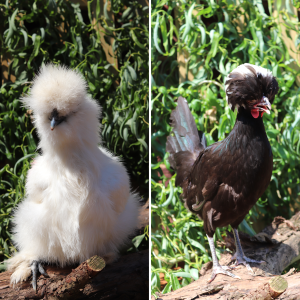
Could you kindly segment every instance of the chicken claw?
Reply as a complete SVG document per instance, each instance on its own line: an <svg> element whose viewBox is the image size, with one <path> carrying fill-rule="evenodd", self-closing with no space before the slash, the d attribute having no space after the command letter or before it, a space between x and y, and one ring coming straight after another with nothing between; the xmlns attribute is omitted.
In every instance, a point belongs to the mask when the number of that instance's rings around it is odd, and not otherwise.
<svg viewBox="0 0 300 300"><path fill-rule="evenodd" d="M31 265L32 275L32 285L35 292L36 294L37 290L37 276L38 272L46 277L50 277L49 276L44 269L39 261L33 260Z"/></svg>
<svg viewBox="0 0 300 300"><path fill-rule="evenodd" d="M254 273L252 269L248 263L258 263L256 264L266 263L263 261L259 261L252 259L249 258L244 255L240 241L237 229L235 229L233 230L236 246L236 253L232 256L231 260L235 260L236 258L235 266L237 266L242 263L253 275Z"/></svg>
<svg viewBox="0 0 300 300"><path fill-rule="evenodd" d="M210 280L208 280L208 283L211 283L215 278L217 274L223 274L237 279L241 279L240 277L229 272L226 270L231 270L235 268L236 267L222 266L220 265L218 260L217 257L215 248L213 238L207 235L211 251L213 264L213 269L212 274Z"/></svg>
<svg viewBox="0 0 300 300"><path fill-rule="evenodd" d="M240 279L241 279L240 277L234 274L227 271L227 270L231 270L235 268L233 267L231 267L218 265L218 266L213 267L213 271L211 277L207 282L210 283L214 280L217 274L222 274L227 275L233 278Z"/></svg>
<svg viewBox="0 0 300 300"><path fill-rule="evenodd" d="M244 255L238 255L237 252L231 257L231 261L236 260L235 264L233 265L237 266L241 264L243 264L253 275L254 273L252 269L248 263L252 263L261 264L266 262L264 261L259 261L252 259L251 259L247 257L243 254Z"/></svg>

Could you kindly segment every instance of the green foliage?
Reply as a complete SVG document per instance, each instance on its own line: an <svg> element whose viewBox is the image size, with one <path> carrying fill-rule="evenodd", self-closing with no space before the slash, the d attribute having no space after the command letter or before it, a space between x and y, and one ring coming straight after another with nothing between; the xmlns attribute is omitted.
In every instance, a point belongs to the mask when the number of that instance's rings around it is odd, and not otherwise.
<svg viewBox="0 0 300 300"><path fill-rule="evenodd" d="M62 0L54 1L30 0L26 1L8 0L0 5L1 56L11 60L8 70L8 77L15 76L15 82L8 81L3 84L0 91L0 190L1 216L0 227L0 254L8 256L13 247L10 241L10 212L24 195L24 181L29 167L30 155L36 151L37 137L30 119L30 114L21 105L19 98L28 92L32 80L41 66L49 62L66 65L81 72L87 80L91 96L99 101L103 109L102 122L103 126L102 133L104 145L113 152L122 157L131 175L134 188L138 187L145 200L148 196L148 161L148 73L148 7L142 7L137 1L131 0L113 2L112 11L116 19L115 26L107 26L108 17L106 5L103 10L106 17L97 18L97 22L104 28L105 32L97 32L92 24L92 10L93 0L89 1L87 13L81 10L77 4ZM109 64L100 40L100 34L104 36L107 42L111 36L115 39L112 46L118 61L118 66ZM96 16L100 16L100 0L95 0Z"/></svg>
<svg viewBox="0 0 300 300"><path fill-rule="evenodd" d="M204 131L209 144L224 139L234 126L236 114L229 109L225 99L224 82L227 75L240 64L245 63L257 64L272 71L277 78L280 88L273 105L271 115L264 115L265 128L273 150L274 162L272 179L268 188L262 197L252 209L239 228L252 235L259 229L258 220L265 225L278 215L288 218L299 208L300 184L300 169L299 165L300 153L300 104L299 89L295 80L299 75L299 63L292 59L284 35L293 43L299 54L299 22L295 21L291 16L294 3L287 1L285 6L281 6L282 1L277 1L277 5L274 9L274 1L234 1L230 0L212 1L178 1L152 1L152 47L151 52L152 74L152 97L151 101L152 143L151 163L152 167L152 294L162 290L158 273L163 273L168 284L164 287L163 293L176 289L187 284L197 277L202 264L210 259L210 252L201 221L186 210L179 198L180 189L173 186L175 174L168 185L168 172L173 173L167 160L168 154L165 149L166 139L170 132L169 118L171 112L176 106L175 100L179 95L186 98L199 130ZM186 63L186 73L183 80L179 79L179 67ZM225 228L221 228L216 234L219 241L225 234ZM298 38L291 41L291 34L296 32ZM193 75L193 80L189 80L188 71ZM274 10L279 12L278 17L273 15ZM183 270L173 270L179 265ZM178 276L183 277L182 281L177 280Z"/></svg>
<svg viewBox="0 0 300 300"><path fill-rule="evenodd" d="M159 273L164 273L164 279L168 282L163 290L163 294L189 284L193 280L197 280L199 276L199 272L203 263L210 261L210 257L207 251L208 245L206 240L204 231L198 229L203 227L203 221L193 217L191 212L185 209L179 197L182 188L175 187L175 176L173 176L168 185L167 188L163 185L152 180L152 194L156 195L151 208L152 224L152 250L151 263L152 267L151 282L153 293L161 290ZM221 239L221 231L217 228L215 238ZM171 270L174 266L178 267L179 264L182 270ZM217 255L220 256L220 251L217 247ZM177 277L182 277L181 284Z"/></svg>

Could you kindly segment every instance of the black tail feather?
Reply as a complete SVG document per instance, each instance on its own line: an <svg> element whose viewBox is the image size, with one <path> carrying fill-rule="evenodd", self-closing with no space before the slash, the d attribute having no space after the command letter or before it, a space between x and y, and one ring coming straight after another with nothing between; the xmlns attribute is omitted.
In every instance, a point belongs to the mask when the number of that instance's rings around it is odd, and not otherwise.
<svg viewBox="0 0 300 300"><path fill-rule="evenodd" d="M172 135L168 136L167 141L166 150L170 153L169 160L170 164L173 169L177 171L176 185L181 185L181 184L187 176L191 170L191 167L201 151L206 148L206 141L205 136L202 132L198 132L195 121L188 106L187 100L182 97L178 97L178 104L176 109L172 111L170 119L171 119L171 125L173 128Z"/></svg>

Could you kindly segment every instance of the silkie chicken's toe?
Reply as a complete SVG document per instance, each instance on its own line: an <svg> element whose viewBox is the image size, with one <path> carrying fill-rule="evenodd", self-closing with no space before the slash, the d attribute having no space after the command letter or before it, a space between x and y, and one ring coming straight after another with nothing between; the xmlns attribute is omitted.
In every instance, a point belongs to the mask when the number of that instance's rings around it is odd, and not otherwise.
<svg viewBox="0 0 300 300"><path fill-rule="evenodd" d="M256 263L258 264L265 263L265 261L260 261L254 260L249 258L244 255L237 255L237 251L231 258L232 262L234 260L236 260L235 264L233 265L237 266L241 264L243 264L253 275L254 273L252 269L248 263Z"/></svg>
<svg viewBox="0 0 300 300"><path fill-rule="evenodd" d="M32 285L35 292L37 292L37 278L38 272L46 277L49 277L49 275L47 274L39 261L33 260L31 265L32 277Z"/></svg>
<svg viewBox="0 0 300 300"><path fill-rule="evenodd" d="M234 278L238 279L242 279L240 277L234 274L227 271L227 270L231 270L235 268L233 267L224 266L218 265L220 266L213 267L212 275L211 276L210 280L208 280L208 283L211 283L215 278L217 274L222 274L227 275Z"/></svg>

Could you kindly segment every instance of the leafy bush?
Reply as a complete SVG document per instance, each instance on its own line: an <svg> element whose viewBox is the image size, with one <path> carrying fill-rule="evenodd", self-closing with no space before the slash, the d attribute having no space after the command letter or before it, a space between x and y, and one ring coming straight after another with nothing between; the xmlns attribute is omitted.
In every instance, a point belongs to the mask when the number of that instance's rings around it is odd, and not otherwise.
<svg viewBox="0 0 300 300"><path fill-rule="evenodd" d="M148 7L143 7L135 0L113 2L112 10L116 21L114 27L108 27L106 18L101 17L96 20L105 28L105 38L114 37L113 49L118 59L118 68L109 64L99 38L99 34L92 23L92 1L88 1L88 10L84 12L75 4L62 0L55 1L29 0L25 1L7 0L5 4L0 4L1 56L11 60L8 70L8 79L15 75L16 81L7 81L1 86L0 121L0 188L2 192L0 196L1 205L0 236L0 254L8 256L12 249L9 230L11 209L24 197L24 183L30 160L36 149L37 139L35 131L30 120L30 111L26 112L19 100L22 95L27 93L33 78L40 67L48 62L66 65L81 72L87 80L91 96L103 106L102 131L104 145L123 159L130 173L134 187L139 189L146 201L148 194L148 162L148 61ZM100 10L100 0L94 0L97 16Z"/></svg>
<svg viewBox="0 0 300 300"><path fill-rule="evenodd" d="M269 186L263 196L251 210L239 228L252 235L278 215L290 218L299 207L300 179L300 104L299 89L295 80L299 74L299 62L292 60L284 36L291 40L291 33L296 31L298 39L293 42L299 54L299 23L290 17L293 6L288 0L285 7L281 7L281 1L277 1L278 6L274 8L274 1L242 1L236 2L231 0L211 1L177 1L152 1L152 47L151 51L152 75L151 117L152 127L152 151L151 155L152 175L152 293L159 291L166 293L188 284L193 280L198 278L198 272L203 264L211 259L207 240L202 226L202 222L185 209L179 198L181 189L174 186L175 176L167 160L168 154L165 149L166 139L171 129L169 122L170 113L176 106L175 100L180 95L186 98L199 130L204 131L209 145L225 138L234 126L236 114L229 109L225 99L224 82L227 75L239 65L246 62L264 67L272 71L277 78L280 89L272 107L272 113L264 116L264 122L268 137L272 147L274 162L272 178ZM183 62L186 66L186 77L180 82L178 69L182 67ZM217 229L215 237L220 240L224 237L226 228ZM161 284L162 276L166 282L164 289ZM273 14L275 10L279 13L278 17ZM217 254L224 250L219 248Z"/></svg>

